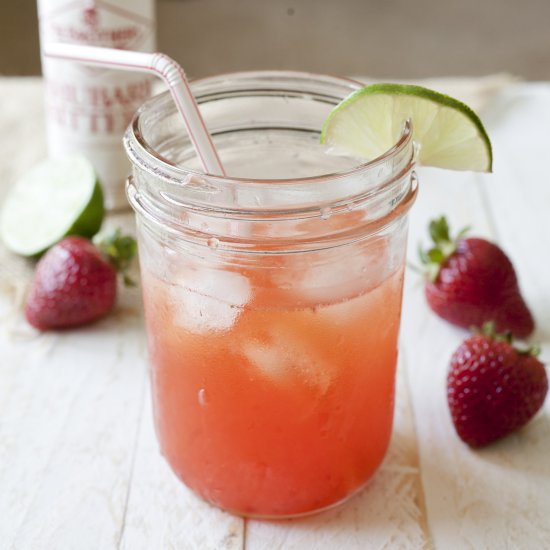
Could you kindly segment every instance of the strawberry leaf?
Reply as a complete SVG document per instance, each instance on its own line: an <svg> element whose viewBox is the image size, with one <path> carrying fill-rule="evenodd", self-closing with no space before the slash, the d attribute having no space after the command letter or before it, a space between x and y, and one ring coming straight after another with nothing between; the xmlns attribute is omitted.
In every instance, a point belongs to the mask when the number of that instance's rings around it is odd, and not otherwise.
<svg viewBox="0 0 550 550"><path fill-rule="evenodd" d="M445 258L445 256L442 250L438 248L433 248L428 251L427 255L429 259L430 262L437 263L442 263L442 262Z"/></svg>
<svg viewBox="0 0 550 550"><path fill-rule="evenodd" d="M131 264L133 259L137 253L137 243L133 237L127 235L123 235L119 227L113 231L107 234L96 236L94 239L94 243L98 248L102 252L117 271L122 274L125 286L135 286L135 282L128 276L127 271Z"/></svg>
<svg viewBox="0 0 550 550"><path fill-rule="evenodd" d="M426 278L432 282L436 281L442 264L451 256L455 253L458 243L464 236L470 228L465 228L459 232L456 238L451 238L449 225L444 215L429 222L429 233L434 245L427 251L420 249L419 254L420 260L424 267L424 271Z"/></svg>
<svg viewBox="0 0 550 550"><path fill-rule="evenodd" d="M431 221L429 225L429 233L433 241L436 245L441 242L450 241L449 232L449 227L446 218L443 216L438 219Z"/></svg>

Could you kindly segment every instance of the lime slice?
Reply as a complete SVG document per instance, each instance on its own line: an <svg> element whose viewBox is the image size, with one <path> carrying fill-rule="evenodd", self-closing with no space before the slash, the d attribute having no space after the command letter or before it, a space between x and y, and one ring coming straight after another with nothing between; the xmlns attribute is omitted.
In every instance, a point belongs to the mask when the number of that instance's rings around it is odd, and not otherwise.
<svg viewBox="0 0 550 550"><path fill-rule="evenodd" d="M492 152L490 140L478 116L465 104L453 98L429 89L413 85L387 84L374 84L355 91L334 108L325 122L321 134L321 141L341 148L356 156L372 159L381 155L397 142L404 121L411 118L413 126L413 138L420 145L419 164L449 169L488 172L492 171Z"/></svg>
<svg viewBox="0 0 550 550"><path fill-rule="evenodd" d="M67 235L73 234L91 237L99 230L104 215L103 196L100 184L92 166L86 159L80 156L72 156L61 159L48 160L35 167L18 180L5 199L0 216L0 235L6 246L12 251L25 256L33 256L41 253Z"/></svg>

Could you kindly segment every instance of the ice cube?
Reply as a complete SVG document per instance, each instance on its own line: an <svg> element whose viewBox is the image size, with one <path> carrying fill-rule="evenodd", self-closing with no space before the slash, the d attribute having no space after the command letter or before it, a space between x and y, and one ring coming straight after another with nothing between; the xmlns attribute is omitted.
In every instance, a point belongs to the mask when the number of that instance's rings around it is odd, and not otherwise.
<svg viewBox="0 0 550 550"><path fill-rule="evenodd" d="M171 298L175 306L175 322L194 333L202 334L211 331L222 331L231 328L251 296L251 290L249 282L245 276L235 272L210 269L196 269L190 268L181 274L182 278L171 290Z"/></svg>
<svg viewBox="0 0 550 550"><path fill-rule="evenodd" d="M326 393L330 385L333 376L334 366L323 357L313 344L294 334L291 327L280 325L274 325L269 327L264 338L248 340L241 344L241 351L247 358L264 376L279 384L303 384L315 388L322 394Z"/></svg>
<svg viewBox="0 0 550 550"><path fill-rule="evenodd" d="M357 296L378 285L391 267L388 257L387 245L382 240L378 243L369 243L367 247L361 243L350 245L354 248L343 247L329 251L321 251L318 258L313 257L301 265L292 266L292 262L296 263L295 258L289 258L289 266L275 275L279 284L283 284L295 294L300 304L305 306L314 307L318 305L336 303Z"/></svg>

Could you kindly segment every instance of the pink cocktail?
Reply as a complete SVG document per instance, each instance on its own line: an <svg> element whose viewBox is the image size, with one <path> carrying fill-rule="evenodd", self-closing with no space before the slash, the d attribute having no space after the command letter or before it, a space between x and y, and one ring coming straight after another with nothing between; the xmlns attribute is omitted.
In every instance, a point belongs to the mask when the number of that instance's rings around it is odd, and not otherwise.
<svg viewBox="0 0 550 550"><path fill-rule="evenodd" d="M155 98L140 110L126 136L126 148L135 168L127 193L137 215L144 301L151 366L156 427L163 454L178 477L204 499L220 507L244 515L278 517L305 514L327 508L347 498L365 484L382 461L390 439L408 211L415 197L414 154L410 130L406 126L398 143L386 155L368 164L319 146L318 132L331 108L358 85L350 81L298 73L246 73L204 80L193 87L228 177L206 175L199 168L190 143L182 136L175 109L166 95Z"/></svg>

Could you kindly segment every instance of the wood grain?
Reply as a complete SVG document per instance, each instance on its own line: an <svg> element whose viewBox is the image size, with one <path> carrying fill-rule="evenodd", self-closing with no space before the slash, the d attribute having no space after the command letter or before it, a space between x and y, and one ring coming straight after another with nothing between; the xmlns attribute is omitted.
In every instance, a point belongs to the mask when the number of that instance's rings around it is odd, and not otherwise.
<svg viewBox="0 0 550 550"><path fill-rule="evenodd" d="M114 548L119 537L124 512L137 425L142 412L146 365L140 318L120 323L113 317L91 328L57 335L39 335L29 330L27 336L1 341L3 394L0 404L0 488L0 539L6 548Z"/></svg>
<svg viewBox="0 0 550 550"><path fill-rule="evenodd" d="M137 443L135 462L120 548L125 550L150 549L207 550L239 550L244 547L244 520L218 510L198 498L178 480L160 454L154 431L151 401L148 391L140 432Z"/></svg>
<svg viewBox="0 0 550 550"><path fill-rule="evenodd" d="M543 548L550 539L550 529L548 525L550 477L550 426L548 408L523 430L488 448L477 451L470 450L455 435L446 404L445 379L450 355L466 335L465 331L450 326L441 321L428 310L420 287L409 277L406 293L402 336L420 451L420 460L430 533L437 548ZM543 101L522 98L517 92L499 100L498 113L488 113L489 132L493 139L496 172L492 175L454 174L426 170L421 177L422 192L411 218L411 245L420 238L429 219L439 212L448 213L455 228L471 224L473 233L496 240L512 257L539 325L536 337L548 351L549 303L548 286L550 263L537 254L550 240L544 199L548 194L547 188L542 188L543 128L536 130L537 125L545 126L550 120L548 109L539 109Z"/></svg>
<svg viewBox="0 0 550 550"><path fill-rule="evenodd" d="M472 451L456 437L446 405L445 380L450 355L467 333L440 320L426 306L419 277L411 271L407 275L400 349L395 427L390 449L383 465L365 489L340 508L303 520L264 522L236 518L202 502L179 482L159 454L152 419L139 291L124 292L115 316L86 329L54 335L37 335L22 319L21 310L30 264L13 260L3 249L0 283L0 548L8 550L153 549L274 550L278 549L461 548L546 548L550 538L550 403L525 429L484 450ZM508 85L483 113L494 143L495 173L490 176L419 169L420 196L410 215L410 257L413 261L418 241L425 240L427 220L445 212L455 228L471 224L473 233L494 239L502 245L517 266L521 286L538 322L534 339L542 344L542 360L550 362L550 263L547 253L550 241L550 189L547 165L550 118L550 83ZM34 135L31 118L40 116L41 83L38 79L18 85L0 80L0 119L9 120L10 135L29 144L28 151L14 145L7 133L0 134L0 193L43 149L43 137ZM131 225L131 214L111 219L111 223ZM479 98L481 89L472 84L462 91Z"/></svg>

